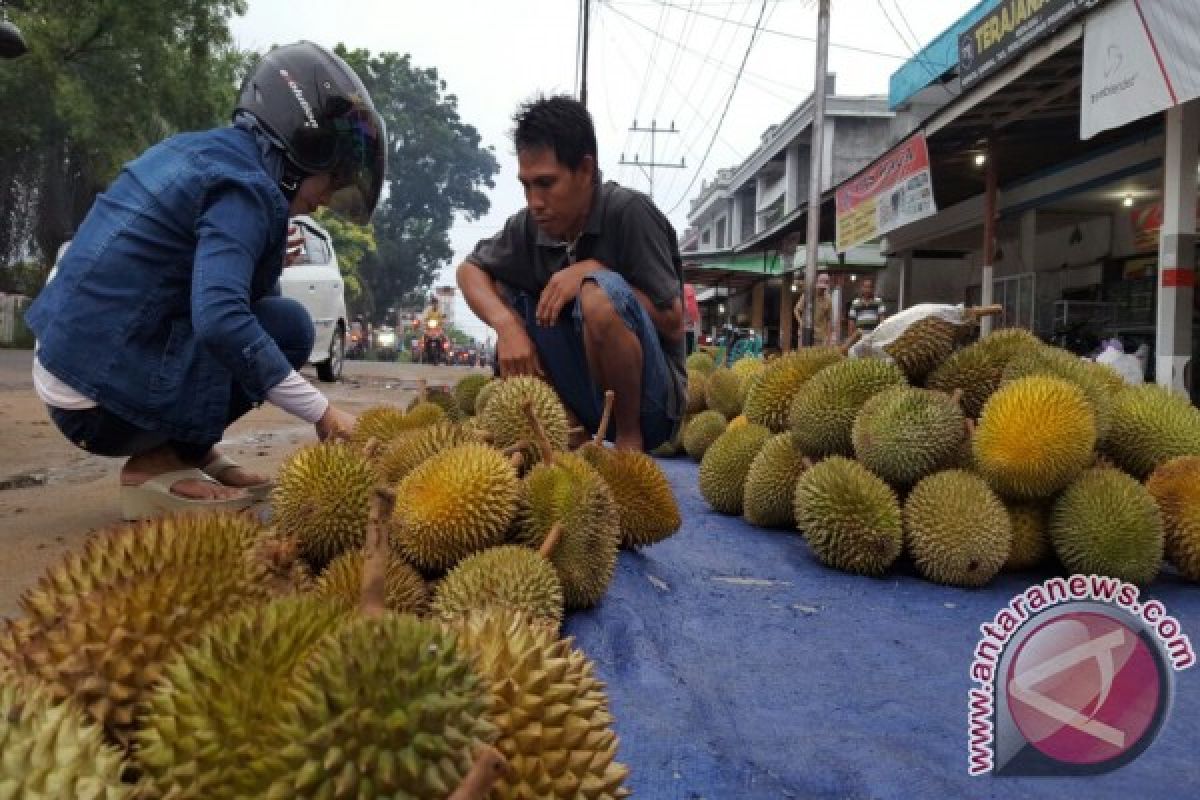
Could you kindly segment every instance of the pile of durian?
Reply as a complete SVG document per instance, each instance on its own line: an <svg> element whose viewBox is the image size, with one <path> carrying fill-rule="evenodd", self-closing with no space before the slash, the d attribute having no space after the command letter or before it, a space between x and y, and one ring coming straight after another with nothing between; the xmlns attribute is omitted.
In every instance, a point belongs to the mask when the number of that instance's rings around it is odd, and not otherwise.
<svg viewBox="0 0 1200 800"><path fill-rule="evenodd" d="M1097 573L1147 585L1158 576L1165 557L1184 578L1200 582L1200 412L1183 396L1154 385L1128 386L1114 370L1045 344L1024 330L1004 328L976 341L973 327L931 318L913 324L887 348L887 357L855 359L832 347L803 348L766 362L742 358L730 368L718 367L703 353L689 358L689 414L679 440L662 454L680 449L699 462L699 490L714 511L743 517L755 526L797 528L822 564L854 573L884 576L905 554L918 573L930 581L957 586L984 586L1002 570L1061 569L1070 573Z"/></svg>
<svg viewBox="0 0 1200 800"><path fill-rule="evenodd" d="M606 694L587 656L559 634L564 611L598 603L613 576L619 546L641 547L671 535L681 524L676 502L657 463L643 455L614 452L596 441L567 453L568 417L551 387L531 377L492 381L472 375L449 391L432 391L406 410L382 406L364 412L349 442L312 444L292 454L280 471L268 524L245 514L194 514L124 525L100 533L49 571L20 601L24 616L0 623L0 798L513 798L620 798L628 795Z"/></svg>

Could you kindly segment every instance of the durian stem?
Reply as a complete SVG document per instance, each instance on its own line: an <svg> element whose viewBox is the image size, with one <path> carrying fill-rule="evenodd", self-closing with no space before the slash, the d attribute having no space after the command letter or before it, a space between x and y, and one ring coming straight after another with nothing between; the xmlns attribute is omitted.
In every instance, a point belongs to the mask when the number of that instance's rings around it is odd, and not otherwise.
<svg viewBox="0 0 1200 800"><path fill-rule="evenodd" d="M802 465L805 470L811 469L815 463L807 456L803 456L800 461Z"/></svg>
<svg viewBox="0 0 1200 800"><path fill-rule="evenodd" d="M457 789L446 800L485 800L495 782L508 772L508 764L503 755L494 747L487 745L478 750L472 767Z"/></svg>
<svg viewBox="0 0 1200 800"><path fill-rule="evenodd" d="M602 416L593 441L598 446L602 446L606 438L615 400L615 391L606 389L604 405Z"/></svg>
<svg viewBox="0 0 1200 800"><path fill-rule="evenodd" d="M510 462L514 468L519 472L525 464L525 457L523 451L519 449L517 451L512 453L509 458Z"/></svg>
<svg viewBox="0 0 1200 800"><path fill-rule="evenodd" d="M581 425L568 429L568 436L574 436L586 433L586 429Z"/></svg>
<svg viewBox="0 0 1200 800"><path fill-rule="evenodd" d="M551 558L561 539L562 531L562 525L559 523L555 523L548 532L541 546L538 551L541 556L548 560Z"/></svg>
<svg viewBox="0 0 1200 800"><path fill-rule="evenodd" d="M426 400L428 395L428 381L424 377L418 380L417 402L422 402Z"/></svg>
<svg viewBox="0 0 1200 800"><path fill-rule="evenodd" d="M963 394L962 388L955 388L951 394L951 399L953 403L961 409L961 402Z"/></svg>
<svg viewBox="0 0 1200 800"><path fill-rule="evenodd" d="M369 461L374 460L382 446L382 441L376 437L372 437L368 439L363 448L363 456Z"/></svg>
<svg viewBox="0 0 1200 800"><path fill-rule="evenodd" d="M553 463L553 448L543 427L534 410L532 401L526 400L523 404L522 410L533 434L534 444L541 453L542 460L548 463Z"/></svg>
<svg viewBox="0 0 1200 800"><path fill-rule="evenodd" d="M968 440L972 439L975 433L976 427L976 421L970 417L965 417L965 424L966 436Z"/></svg>
<svg viewBox="0 0 1200 800"><path fill-rule="evenodd" d="M977 321L983 317L999 315L1003 313L1003 307L997 303L992 305L975 307L965 309L965 315L970 319Z"/></svg>
<svg viewBox="0 0 1200 800"><path fill-rule="evenodd" d="M390 516L396 493L384 487L378 487L369 497L369 512L365 542L360 601L360 611L364 617L373 618L382 616L386 609L386 575L389 550L386 518Z"/></svg>

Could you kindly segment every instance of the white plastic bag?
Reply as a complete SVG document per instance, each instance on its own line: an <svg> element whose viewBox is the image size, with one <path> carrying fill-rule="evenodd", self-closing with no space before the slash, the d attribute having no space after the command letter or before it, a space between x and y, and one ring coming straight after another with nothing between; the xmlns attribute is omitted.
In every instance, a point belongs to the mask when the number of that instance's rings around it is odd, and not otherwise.
<svg viewBox="0 0 1200 800"><path fill-rule="evenodd" d="M1138 385L1144 383L1145 369L1144 362L1135 355L1126 354L1123 349L1110 342L1102 352L1095 359L1097 363L1105 365L1113 369L1129 384Z"/></svg>
<svg viewBox="0 0 1200 800"><path fill-rule="evenodd" d="M963 305L925 303L913 306L888 317L873 330L865 334L849 351L849 356L856 358L878 358L893 361L884 348L900 337L909 326L926 317L939 317L955 325L965 325L969 323L968 317Z"/></svg>

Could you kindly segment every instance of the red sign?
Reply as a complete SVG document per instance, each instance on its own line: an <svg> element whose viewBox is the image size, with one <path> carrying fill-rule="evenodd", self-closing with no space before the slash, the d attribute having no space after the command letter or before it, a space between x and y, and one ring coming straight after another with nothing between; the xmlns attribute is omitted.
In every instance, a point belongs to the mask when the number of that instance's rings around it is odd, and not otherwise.
<svg viewBox="0 0 1200 800"><path fill-rule="evenodd" d="M839 187L836 192L837 250L841 252L914 221L937 213L933 197L928 149L924 134L917 133L883 156L862 172Z"/></svg>

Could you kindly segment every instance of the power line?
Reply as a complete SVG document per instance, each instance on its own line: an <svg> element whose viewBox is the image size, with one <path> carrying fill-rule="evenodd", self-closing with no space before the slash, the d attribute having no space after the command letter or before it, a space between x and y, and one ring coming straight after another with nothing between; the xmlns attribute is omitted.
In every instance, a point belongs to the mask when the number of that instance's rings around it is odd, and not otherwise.
<svg viewBox="0 0 1200 800"><path fill-rule="evenodd" d="M914 60L919 61L923 66L929 76L953 99L956 95L942 83L937 80L939 76L931 69L928 62L924 59L918 58L915 51L905 38L885 7L882 0L876 0L878 6L887 21L889 25L912 55Z"/></svg>
<svg viewBox="0 0 1200 800"><path fill-rule="evenodd" d="M679 200L675 204L667 213L668 217L672 213L684 202L704 167L731 105L743 72L757 37L767 6L767 0L763 0L755 26L753 30L739 69L729 93L727 101L719 119L713 136L690 182L681 195Z"/></svg>
<svg viewBox="0 0 1200 800"><path fill-rule="evenodd" d="M681 49L687 41L696 18L689 15L684 17L683 24L679 34L680 43L673 51L671 61L664 75L668 77L663 82L651 118L656 118L661 110L670 82L669 76L673 75L679 60ZM695 5L695 0L690 0L689 8Z"/></svg>
<svg viewBox="0 0 1200 800"><path fill-rule="evenodd" d="M914 48L920 49L921 45L921 41L909 22L900 5L899 0L893 0L893 4L898 15L912 39Z"/></svg>

